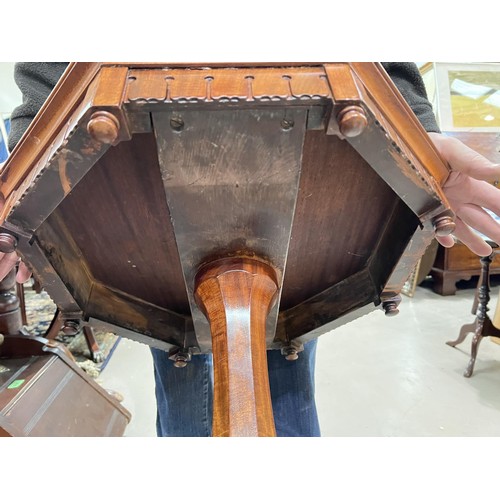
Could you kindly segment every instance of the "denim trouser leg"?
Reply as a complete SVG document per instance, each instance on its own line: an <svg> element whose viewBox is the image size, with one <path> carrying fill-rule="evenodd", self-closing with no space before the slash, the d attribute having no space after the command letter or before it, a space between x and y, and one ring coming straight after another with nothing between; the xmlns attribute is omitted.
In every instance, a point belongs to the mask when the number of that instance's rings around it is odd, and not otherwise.
<svg viewBox="0 0 500 500"><path fill-rule="evenodd" d="M185 368L176 368L165 351L152 348L155 375L157 407L157 436L188 436L199 437L211 435L213 392L213 387L212 355L194 355ZM319 436L320 432L314 397L314 373L317 340L313 340L304 345L304 350L296 361L287 361L278 350L268 351L267 355L272 402L277 435L281 437L292 436Z"/></svg>
<svg viewBox="0 0 500 500"><path fill-rule="evenodd" d="M212 355L194 355L184 368L176 368L172 360L168 360L168 353L159 349L151 348L153 358L155 381L155 391L157 406L157 435L164 437L207 437L211 436L212 418L213 387Z"/></svg>
<svg viewBox="0 0 500 500"><path fill-rule="evenodd" d="M315 339L304 344L304 349L299 355L297 360L293 361L286 360L279 350L271 350L267 352L271 394L277 437L320 437L320 430L315 401L315 385L314 378L317 340Z"/></svg>

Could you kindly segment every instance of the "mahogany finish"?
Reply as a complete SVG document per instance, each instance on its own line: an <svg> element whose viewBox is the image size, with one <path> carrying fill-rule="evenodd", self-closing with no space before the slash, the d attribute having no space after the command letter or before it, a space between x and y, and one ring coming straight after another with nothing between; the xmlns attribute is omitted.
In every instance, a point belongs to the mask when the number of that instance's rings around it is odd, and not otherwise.
<svg viewBox="0 0 500 500"><path fill-rule="evenodd" d="M91 137L100 142L107 144L112 144L118 137L120 125L117 119L111 113L104 111L100 112L98 111L92 115L87 125L87 129Z"/></svg>
<svg viewBox="0 0 500 500"><path fill-rule="evenodd" d="M494 163L500 163L500 132L479 132L475 131L467 132L455 132L445 131L444 134L449 136L454 137L489 160Z"/></svg>
<svg viewBox="0 0 500 500"><path fill-rule="evenodd" d="M205 269L201 270L196 278L195 295L197 302L209 321L211 328L214 375L214 403L212 435L216 437L237 436L241 437L264 436L275 436L275 431L267 367L266 344L266 319L278 289L276 273L269 265L254 259L242 258L233 258L214 262Z"/></svg>
<svg viewBox="0 0 500 500"><path fill-rule="evenodd" d="M131 418L130 414L117 400L103 389L80 368L76 365L71 355L63 345L52 340L20 335L5 336L0 346L0 364L2 368L0 375L0 436L30 436L34 437L121 436Z"/></svg>
<svg viewBox="0 0 500 500"><path fill-rule="evenodd" d="M71 65L1 172L0 193L6 201L0 217L2 232L15 238L18 250L61 311L60 321L104 325L113 332L168 351L173 362L182 367L197 353L215 352L217 397L216 434L271 435L273 431L263 355L265 348L280 349L290 359L300 356L301 344L382 305L394 315L400 290L436 233L443 234L453 230L453 215L440 187L449 173L428 137L380 65L371 63L335 63L230 65L147 63L78 63ZM251 258L252 266L269 265L274 273L271 281L268 271L248 274L244 263L241 270L195 282L200 269L226 258ZM222 361L235 356L245 364L244 398L230 407L234 391L231 375L239 363ZM233 311L245 310L245 334ZM230 320L227 331L218 327L224 309ZM231 291L228 303L214 282Z"/></svg>
<svg viewBox="0 0 500 500"><path fill-rule="evenodd" d="M432 267L430 273L434 280L433 286L433 290L440 295L455 295L457 288L456 283L460 280L468 280L481 274L481 267L480 258L461 242L456 242L452 248L438 247L436 257ZM500 255L495 251L492 257L492 261L489 267L489 275L495 275L500 273Z"/></svg>

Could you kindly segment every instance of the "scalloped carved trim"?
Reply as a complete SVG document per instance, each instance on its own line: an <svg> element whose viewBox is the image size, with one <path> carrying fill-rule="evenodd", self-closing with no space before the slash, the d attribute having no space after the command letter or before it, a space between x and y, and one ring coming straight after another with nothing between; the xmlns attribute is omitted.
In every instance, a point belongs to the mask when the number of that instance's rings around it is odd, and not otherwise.
<svg viewBox="0 0 500 500"><path fill-rule="evenodd" d="M162 102L193 103L206 102L233 103L259 101L263 102L304 101L325 99L331 96L324 69L318 67L304 67L300 68L247 68L201 69L183 70L177 69L167 70L130 70L124 102L151 103Z"/></svg>

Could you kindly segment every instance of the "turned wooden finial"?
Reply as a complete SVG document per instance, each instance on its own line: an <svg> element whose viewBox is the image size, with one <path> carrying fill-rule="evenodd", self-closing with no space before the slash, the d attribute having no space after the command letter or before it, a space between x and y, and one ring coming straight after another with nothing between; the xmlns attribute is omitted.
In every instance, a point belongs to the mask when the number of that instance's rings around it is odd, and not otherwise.
<svg viewBox="0 0 500 500"><path fill-rule="evenodd" d="M368 123L366 115L363 109L359 106L347 106L338 113L337 117L340 133L346 137L355 137L361 134L365 129Z"/></svg>
<svg viewBox="0 0 500 500"><path fill-rule="evenodd" d="M87 125L87 130L91 137L100 142L107 144L111 144L115 142L118 137L120 128L120 124L117 118L113 114L106 111L98 111L93 113Z"/></svg>
<svg viewBox="0 0 500 500"><path fill-rule="evenodd" d="M79 320L70 319L66 320L65 320L61 330L65 335L72 336L76 335L80 330L80 324Z"/></svg>
<svg viewBox="0 0 500 500"><path fill-rule="evenodd" d="M382 303L382 307L384 311L386 316L395 316L400 313L398 308L401 301L401 297L400 295L396 295L388 299L384 300Z"/></svg>
<svg viewBox="0 0 500 500"><path fill-rule="evenodd" d="M445 236L449 235L455 231L456 225L452 217L450 216L443 216L437 218L432 221L433 223L435 234L437 236Z"/></svg>
<svg viewBox="0 0 500 500"><path fill-rule="evenodd" d="M5 253L11 253L15 251L17 247L18 242L16 237L8 233L0 233L0 252Z"/></svg>
<svg viewBox="0 0 500 500"><path fill-rule="evenodd" d="M182 368L186 367L189 362L191 361L192 357L191 349L179 348L174 348L169 351L169 359L173 361L176 368Z"/></svg>
<svg viewBox="0 0 500 500"><path fill-rule="evenodd" d="M199 272L196 279L195 296L197 303L209 321L211 330L214 373L214 393L213 436L275 436L275 431L268 377L266 345L266 319L275 299L278 288L276 274L270 266L258 260L247 258L227 258L213 263Z"/></svg>

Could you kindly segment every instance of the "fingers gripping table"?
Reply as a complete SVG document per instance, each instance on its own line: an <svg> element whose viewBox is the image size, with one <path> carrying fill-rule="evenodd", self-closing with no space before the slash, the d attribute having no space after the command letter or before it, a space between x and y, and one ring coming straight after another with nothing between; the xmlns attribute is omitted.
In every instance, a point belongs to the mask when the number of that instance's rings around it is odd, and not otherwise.
<svg viewBox="0 0 500 500"><path fill-rule="evenodd" d="M306 342L383 304L389 315L396 311L398 293L436 232L447 234L453 230L453 215L440 187L448 173L426 134L380 65L369 63L287 64L210 64L72 63L2 170L1 192L6 202L1 218L4 241L24 257L66 321L106 325L118 334L168 351L179 368L200 352L214 354L214 436L275 435L264 351L278 348L292 363Z"/></svg>

